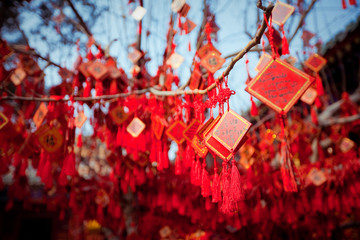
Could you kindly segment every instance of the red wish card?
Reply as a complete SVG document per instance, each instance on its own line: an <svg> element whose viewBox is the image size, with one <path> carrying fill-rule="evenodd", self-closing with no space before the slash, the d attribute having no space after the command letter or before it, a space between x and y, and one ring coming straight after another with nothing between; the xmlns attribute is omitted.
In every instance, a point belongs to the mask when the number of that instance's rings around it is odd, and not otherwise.
<svg viewBox="0 0 360 240"><path fill-rule="evenodd" d="M305 66L306 66L311 69L311 70L315 72L319 72L325 65L327 62L327 60L319 55L318 54L314 54L310 56L309 59L304 62Z"/></svg>
<svg viewBox="0 0 360 240"><path fill-rule="evenodd" d="M300 98L301 100L302 101L310 105L312 105L315 100L317 96L317 92L315 88L311 87L309 87Z"/></svg>
<svg viewBox="0 0 360 240"><path fill-rule="evenodd" d="M221 68L221 66L225 63L225 59L215 52L211 51L213 52L209 52L205 57L201 58L200 64L205 68L212 73L214 73Z"/></svg>
<svg viewBox="0 0 360 240"><path fill-rule="evenodd" d="M48 111L47 107L46 107L45 103L42 102L39 107L35 113L34 117L33 118L34 124L35 122L36 127L39 127L43 121Z"/></svg>
<svg viewBox="0 0 360 240"><path fill-rule="evenodd" d="M192 146L198 155L198 156L202 158L206 157L207 153L208 153L208 149L202 142L198 137L199 136L195 135L194 136L191 143Z"/></svg>
<svg viewBox="0 0 360 240"><path fill-rule="evenodd" d="M125 113L123 107L119 105L120 106L118 106L114 108L110 111L110 115L115 123L118 125L122 124L127 118L128 116L129 115Z"/></svg>
<svg viewBox="0 0 360 240"><path fill-rule="evenodd" d="M278 1L273 9L272 14L272 21L277 24L281 26L281 25L285 25L284 24L294 11L295 9L296 8L292 6Z"/></svg>
<svg viewBox="0 0 360 240"><path fill-rule="evenodd" d="M79 65L78 69L82 75L86 78L90 77L90 73L89 73L88 69L92 63L93 62L88 62L80 64L80 67Z"/></svg>
<svg viewBox="0 0 360 240"><path fill-rule="evenodd" d="M340 145L339 147L342 152L345 153L349 152L355 145L355 144L351 139L347 138L343 138L341 141Z"/></svg>
<svg viewBox="0 0 360 240"><path fill-rule="evenodd" d="M81 111L75 119L75 125L77 128L81 128L83 124L84 124L87 119L87 118L83 111Z"/></svg>
<svg viewBox="0 0 360 240"><path fill-rule="evenodd" d="M198 68L194 68L194 70L191 76L191 78L190 82L189 87L191 90L198 89L201 81L202 80L202 76L201 72Z"/></svg>
<svg viewBox="0 0 360 240"><path fill-rule="evenodd" d="M160 140L163 134L165 126L166 127L167 127L167 123L165 119L161 117L157 116L153 117L152 116L152 121L151 125L153 133L157 140Z"/></svg>
<svg viewBox="0 0 360 240"><path fill-rule="evenodd" d="M105 78L108 74L108 68L103 64L99 62L94 62L87 69L90 74L97 80L101 80Z"/></svg>
<svg viewBox="0 0 360 240"><path fill-rule="evenodd" d="M113 79L117 79L120 78L122 74L121 75L121 71L114 66L107 66L109 74L109 77Z"/></svg>
<svg viewBox="0 0 360 240"><path fill-rule="evenodd" d="M20 85L25 78L26 76L26 72L21 68L17 68L12 74L10 78L10 79L13 83L16 86Z"/></svg>
<svg viewBox="0 0 360 240"><path fill-rule="evenodd" d="M145 128L145 123L142 122L139 118L135 117L134 118L127 127L126 129L129 134L135 138L137 138Z"/></svg>
<svg viewBox="0 0 360 240"><path fill-rule="evenodd" d="M195 135L200 125L201 124L199 120L195 119L194 118L186 128L183 133L184 138L191 143L193 138Z"/></svg>
<svg viewBox="0 0 360 240"><path fill-rule="evenodd" d="M48 152L54 152L56 151L62 146L63 142L63 137L60 133L56 128L48 128L47 130L43 132L38 136L38 140L41 146Z"/></svg>
<svg viewBox="0 0 360 240"><path fill-rule="evenodd" d="M7 117L1 112L0 113L0 129L2 129L8 122L9 121Z"/></svg>
<svg viewBox="0 0 360 240"><path fill-rule="evenodd" d="M221 158L225 160L229 160L233 156L234 152L238 151L240 147L247 139L246 134L252 124L232 110L231 110L224 114L218 122L210 133L206 135L205 141L205 145L211 150L215 153Z"/></svg>
<svg viewBox="0 0 360 240"><path fill-rule="evenodd" d="M200 141L204 141L203 140L208 132L209 132L218 121L220 118L220 116L219 115L216 119L212 118L210 118L200 126L199 127L196 133L196 134Z"/></svg>
<svg viewBox="0 0 360 240"><path fill-rule="evenodd" d="M142 54L139 50L135 49L134 48L133 52L132 52L128 54L128 57L135 65L142 56Z"/></svg>
<svg viewBox="0 0 360 240"><path fill-rule="evenodd" d="M167 136L176 142L178 144L184 143L185 139L183 135L184 130L186 129L186 125L181 121L175 121L166 131Z"/></svg>
<svg viewBox="0 0 360 240"><path fill-rule="evenodd" d="M182 25L182 29L185 30L186 34L190 33L197 25L192 21L188 19L186 19L186 20Z"/></svg>
<svg viewBox="0 0 360 240"><path fill-rule="evenodd" d="M216 52L219 56L220 55L222 54L211 44L207 44L205 45L199 49L197 53L199 57L200 58L201 58L205 57L208 53L212 52Z"/></svg>
<svg viewBox="0 0 360 240"><path fill-rule="evenodd" d="M266 104L277 112L286 114L289 110L298 100L306 90L313 82L314 78L297 69L285 62L279 59L271 61L248 85L245 90Z"/></svg>

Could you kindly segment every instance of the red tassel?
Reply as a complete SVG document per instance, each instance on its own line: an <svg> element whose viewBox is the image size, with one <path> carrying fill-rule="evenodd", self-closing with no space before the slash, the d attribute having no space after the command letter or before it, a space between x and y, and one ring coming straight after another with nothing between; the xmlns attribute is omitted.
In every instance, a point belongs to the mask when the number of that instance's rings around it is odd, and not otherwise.
<svg viewBox="0 0 360 240"><path fill-rule="evenodd" d="M297 192L297 186L290 158L290 154L285 140L283 140L281 144L281 160L280 158L281 164L281 173L283 182L284 190L284 191L289 192Z"/></svg>
<svg viewBox="0 0 360 240"><path fill-rule="evenodd" d="M195 174L194 183L196 186L200 186L201 184L201 164L198 158L195 165Z"/></svg>
<svg viewBox="0 0 360 240"><path fill-rule="evenodd" d="M41 150L39 163L38 165L37 172L37 176L39 176L40 177L46 162L47 155L44 150Z"/></svg>
<svg viewBox="0 0 360 240"><path fill-rule="evenodd" d="M201 194L203 197L207 197L211 195L210 185L210 181L208 173L206 170L206 161L204 158L203 163L202 175L201 182Z"/></svg>
<svg viewBox="0 0 360 240"><path fill-rule="evenodd" d="M178 26L180 31L180 35L182 35L182 26L181 17L179 13L178 20Z"/></svg>
<svg viewBox="0 0 360 240"><path fill-rule="evenodd" d="M345 0L342 0L342 8L345 9L347 8Z"/></svg>
<svg viewBox="0 0 360 240"><path fill-rule="evenodd" d="M193 148L189 145L191 144L188 144L185 151L184 164L184 165L186 168L190 168L192 165L192 161L195 157L195 154Z"/></svg>
<svg viewBox="0 0 360 240"><path fill-rule="evenodd" d="M16 89L16 95L18 96L22 96L22 86L20 85L18 85Z"/></svg>
<svg viewBox="0 0 360 240"><path fill-rule="evenodd" d="M220 180L217 172L217 168L214 168L214 172L215 172L213 180L212 189L212 202L215 203L216 203L221 201L221 195L220 184Z"/></svg>
<svg viewBox="0 0 360 240"><path fill-rule="evenodd" d="M81 132L80 132L77 139L77 147L81 148L82 146L82 136Z"/></svg>
<svg viewBox="0 0 360 240"><path fill-rule="evenodd" d="M92 89L91 82L92 81L88 80L86 81L86 85L83 91L83 97L89 97L91 93L91 87Z"/></svg>
<svg viewBox="0 0 360 240"><path fill-rule="evenodd" d="M349 4L355 6L357 5L356 0L349 0Z"/></svg>
<svg viewBox="0 0 360 240"><path fill-rule="evenodd" d="M196 164L195 157L192 161L192 162L190 170L190 180L191 184L196 185L195 182L196 182L195 178L196 180Z"/></svg>
<svg viewBox="0 0 360 240"><path fill-rule="evenodd" d="M100 96L103 95L103 85L101 81L97 80L95 84L95 86L96 96Z"/></svg>
<svg viewBox="0 0 360 240"><path fill-rule="evenodd" d="M289 54L289 48L287 38L286 38L283 26L280 28L282 28L282 32L283 36L282 41L282 55L286 55Z"/></svg>
<svg viewBox="0 0 360 240"><path fill-rule="evenodd" d="M13 161L12 165L15 167L17 167L21 164L22 160L22 159L19 153L14 153L13 157Z"/></svg>
<svg viewBox="0 0 360 240"><path fill-rule="evenodd" d="M60 174L58 178L58 182L60 186L66 186L67 182L67 177L63 170L60 172Z"/></svg>
<svg viewBox="0 0 360 240"><path fill-rule="evenodd" d="M122 138L123 140L122 134L122 130L120 126L119 126L117 131L116 140L116 146L122 146L123 143Z"/></svg>
<svg viewBox="0 0 360 240"><path fill-rule="evenodd" d="M46 162L42 172L41 177L40 175L42 181L45 185L46 190L51 188L53 184L52 179L52 166L50 161L49 158Z"/></svg>
<svg viewBox="0 0 360 240"><path fill-rule="evenodd" d="M317 115L316 108L317 107L313 106L311 108L311 118L313 123L317 125L318 125L318 120Z"/></svg>
<svg viewBox="0 0 360 240"><path fill-rule="evenodd" d="M258 116L258 109L254 101L253 102L253 98L254 97L250 96L251 104L251 108L250 112L251 116Z"/></svg>
<svg viewBox="0 0 360 240"><path fill-rule="evenodd" d="M76 173L75 162L75 156L74 152L69 152L64 161L62 171L64 171L64 174L70 176L75 176L77 172Z"/></svg>
<svg viewBox="0 0 360 240"><path fill-rule="evenodd" d="M164 143L163 148L163 160L162 158L163 162L163 168L165 169L169 168L169 163L168 152L167 148L166 143Z"/></svg>
<svg viewBox="0 0 360 240"><path fill-rule="evenodd" d="M322 79L320 78L319 74L317 74L315 82L316 82L316 88L318 97L319 96L323 96L325 93L324 88L322 83Z"/></svg>
<svg viewBox="0 0 360 240"><path fill-rule="evenodd" d="M114 78L111 82L110 87L110 91L109 91L111 95L118 93L117 84L116 78L115 80Z"/></svg>
<svg viewBox="0 0 360 240"><path fill-rule="evenodd" d="M240 182L241 181L239 171L236 165L236 162L234 158L233 158L232 162L231 177L230 196L231 201L236 202L241 201L239 200L244 200L244 193L243 188Z"/></svg>
<svg viewBox="0 0 360 240"><path fill-rule="evenodd" d="M191 48L191 44L189 40L188 46L188 50L190 53L192 49Z"/></svg>
<svg viewBox="0 0 360 240"><path fill-rule="evenodd" d="M28 166L28 161L27 159L23 159L20 169L20 176L25 176L26 174L26 170Z"/></svg>
<svg viewBox="0 0 360 240"><path fill-rule="evenodd" d="M223 199L221 207L221 211L226 214L231 213L232 207L231 209L230 192L230 177L228 172L226 168L227 168L226 164L224 161L222 170L223 174L222 178L223 190Z"/></svg>
<svg viewBox="0 0 360 240"><path fill-rule="evenodd" d="M64 220L65 216L65 212L64 209L62 209L60 210L59 219L60 221Z"/></svg>
<svg viewBox="0 0 360 240"><path fill-rule="evenodd" d="M178 175L182 174L182 162L181 157L182 159L181 155L183 155L179 152L181 152L180 148L181 148L179 145L179 150L177 154L177 156L175 160L175 174Z"/></svg>

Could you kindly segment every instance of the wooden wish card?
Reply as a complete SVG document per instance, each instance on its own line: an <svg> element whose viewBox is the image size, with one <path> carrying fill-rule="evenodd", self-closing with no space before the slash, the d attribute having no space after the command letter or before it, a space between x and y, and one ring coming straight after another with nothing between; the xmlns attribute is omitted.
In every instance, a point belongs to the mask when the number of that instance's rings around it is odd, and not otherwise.
<svg viewBox="0 0 360 240"><path fill-rule="evenodd" d="M42 123L44 119L47 114L48 110L47 106L42 102L39 107L35 113L34 117L33 118L33 122L35 123L36 127L39 127Z"/></svg>
<svg viewBox="0 0 360 240"><path fill-rule="evenodd" d="M113 121L118 125L122 124L128 117L128 115L129 114L125 113L123 106L119 105L117 106L111 110L110 111L110 115Z"/></svg>
<svg viewBox="0 0 360 240"><path fill-rule="evenodd" d="M214 73L221 68L224 63L225 63L225 59L220 56L220 55L213 51L212 51L202 58L201 59L200 64L209 71L209 72Z"/></svg>
<svg viewBox="0 0 360 240"><path fill-rule="evenodd" d="M272 14L272 21L277 24L281 26L284 25L284 24L290 16L291 16L295 9L296 8L288 4L278 1L273 9Z"/></svg>
<svg viewBox="0 0 360 240"><path fill-rule="evenodd" d="M137 138L142 132L145 128L146 124L139 119L140 118L135 117L134 118L127 127L126 129L129 134L135 138Z"/></svg>
<svg viewBox="0 0 360 240"><path fill-rule="evenodd" d="M207 44L203 46L198 50L197 55L198 55L200 59L201 58L205 57L208 53L213 52L217 53L218 55L222 55L221 54L213 45L208 43L209 44Z"/></svg>
<svg viewBox="0 0 360 240"><path fill-rule="evenodd" d="M299 99L302 95L314 81L314 78L279 59L275 59L268 63L266 67L254 78L250 82L245 89L249 93L270 107L277 112L286 114L290 109Z"/></svg>
<svg viewBox="0 0 360 240"><path fill-rule="evenodd" d="M317 96L317 92L315 88L313 87L309 87L300 98L301 100L302 101L310 105L312 105L314 102Z"/></svg>
<svg viewBox="0 0 360 240"><path fill-rule="evenodd" d="M318 72L326 65L327 61L326 59L321 56L317 54L312 54L304 63L304 65L313 71L317 73Z"/></svg>
<svg viewBox="0 0 360 240"><path fill-rule="evenodd" d="M175 121L166 131L166 135L178 144L184 143L185 139L183 135L184 130L186 129L186 124L181 121Z"/></svg>
<svg viewBox="0 0 360 240"><path fill-rule="evenodd" d="M238 151L241 146L247 139L246 135L252 124L232 110L229 111L224 113L221 118L211 131L206 137L204 141L205 145L217 155L224 160L228 160L232 157L234 153Z"/></svg>
<svg viewBox="0 0 360 240"><path fill-rule="evenodd" d="M189 142L191 143L193 138L195 135L197 131L197 130L201 124L199 120L195 119L194 118L186 128L183 133L184 138Z"/></svg>

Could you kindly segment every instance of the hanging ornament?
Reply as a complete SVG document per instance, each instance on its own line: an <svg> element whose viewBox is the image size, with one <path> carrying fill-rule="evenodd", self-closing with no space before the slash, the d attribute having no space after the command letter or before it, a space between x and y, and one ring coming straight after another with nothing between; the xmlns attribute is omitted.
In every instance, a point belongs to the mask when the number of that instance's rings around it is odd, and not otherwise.
<svg viewBox="0 0 360 240"><path fill-rule="evenodd" d="M142 20L145 15L147 11L147 10L141 6L137 6L136 8L131 15L135 20L140 21Z"/></svg>
<svg viewBox="0 0 360 240"><path fill-rule="evenodd" d="M278 1L277 1L272 11L272 21L280 26L283 26L289 17L291 16L295 9L296 8L288 4Z"/></svg>
<svg viewBox="0 0 360 240"><path fill-rule="evenodd" d="M326 59L319 55L315 53L316 54L312 54L304 63L304 65L316 73L317 73L326 65L327 61Z"/></svg>
<svg viewBox="0 0 360 240"><path fill-rule="evenodd" d="M129 124L126 129L126 130L129 134L135 138L136 138L142 133L145 128L146 124L139 119L140 118L134 117L132 121Z"/></svg>
<svg viewBox="0 0 360 240"><path fill-rule="evenodd" d="M48 112L48 108L46 107L45 103L42 102L39 107L35 113L34 118L33 116L33 121L35 124L37 128L41 125L44 119Z"/></svg>
<svg viewBox="0 0 360 240"><path fill-rule="evenodd" d="M258 99L273 109L277 112L286 114L297 101L309 86L313 83L314 79L310 76L279 59L275 59L268 63L268 64L247 86L245 90Z"/></svg>

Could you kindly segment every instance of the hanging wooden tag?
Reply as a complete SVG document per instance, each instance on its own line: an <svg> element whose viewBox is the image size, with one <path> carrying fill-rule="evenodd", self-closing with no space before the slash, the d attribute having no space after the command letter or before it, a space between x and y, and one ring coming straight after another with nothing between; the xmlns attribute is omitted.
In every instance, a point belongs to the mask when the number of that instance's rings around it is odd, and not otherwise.
<svg viewBox="0 0 360 240"><path fill-rule="evenodd" d="M142 53L138 50L134 48L132 52L128 54L128 58L134 63L132 64L136 64L141 57L142 57Z"/></svg>
<svg viewBox="0 0 360 240"><path fill-rule="evenodd" d="M208 43L208 44L205 45L200 48L197 53L200 59L204 57L209 53L211 52L215 52L216 54L221 55L221 54L213 45Z"/></svg>
<svg viewBox="0 0 360 240"><path fill-rule="evenodd" d="M78 68L78 69L82 75L86 78L90 77L91 76L89 72L88 73L88 69L92 63L93 62L87 62L80 64L80 66Z"/></svg>
<svg viewBox="0 0 360 240"><path fill-rule="evenodd" d="M194 68L194 70L191 76L191 78L190 82L189 87L191 90L198 89L202 79L202 75L200 70L198 68Z"/></svg>
<svg viewBox="0 0 360 240"><path fill-rule="evenodd" d="M279 113L287 113L290 109L313 82L315 79L285 62L279 59L271 61L247 86L245 90Z"/></svg>
<svg viewBox="0 0 360 240"><path fill-rule="evenodd" d="M199 120L195 119L194 118L186 128L183 133L184 138L191 143L193 138L195 135L197 131L197 130L201 124Z"/></svg>
<svg viewBox="0 0 360 240"><path fill-rule="evenodd" d="M36 112L33 118L33 122L34 122L37 128L41 125L44 119L47 114L48 110L46 104L42 102Z"/></svg>
<svg viewBox="0 0 360 240"><path fill-rule="evenodd" d="M225 59L223 58L215 52L209 52L208 54L201 59L200 64L205 68L212 73L214 73L221 68L221 66L225 63Z"/></svg>
<svg viewBox="0 0 360 240"><path fill-rule="evenodd" d="M186 33L187 34L191 32L197 25L192 21L190 19L186 19L186 20L182 25L182 29L184 29Z"/></svg>
<svg viewBox="0 0 360 240"><path fill-rule="evenodd" d="M97 80L103 80L108 74L108 68L103 64L99 62L94 62L88 67L87 71Z"/></svg>
<svg viewBox="0 0 360 240"><path fill-rule="evenodd" d="M178 144L184 143L185 139L183 136L183 132L186 128L186 124L181 121L175 121L166 131L166 135Z"/></svg>
<svg viewBox="0 0 360 240"><path fill-rule="evenodd" d="M77 128L81 128L87 119L87 118L83 111L81 111L75 119L75 125Z"/></svg>
<svg viewBox="0 0 360 240"><path fill-rule="evenodd" d="M127 112L126 114L122 106L118 105L120 106L118 106L114 108L110 111L110 115L115 123L118 125L122 124L128 117L128 116Z"/></svg>
<svg viewBox="0 0 360 240"><path fill-rule="evenodd" d="M191 143L192 146L198 155L198 156L202 158L206 157L207 153L208 153L208 149L202 142L198 137L199 136L195 135L194 136Z"/></svg>
<svg viewBox="0 0 360 240"><path fill-rule="evenodd" d="M39 135L38 140L41 146L48 152L54 152L56 151L62 146L63 142L63 137L60 133L56 128L48 128L48 129Z"/></svg>
<svg viewBox="0 0 360 240"><path fill-rule="evenodd" d="M174 0L171 4L171 8L174 13L176 13L180 11L186 3L186 0Z"/></svg>
<svg viewBox="0 0 360 240"><path fill-rule="evenodd" d="M307 177L311 183L312 182L315 186L319 186L323 184L327 179L324 173L316 168L312 168L309 172L307 176Z"/></svg>
<svg viewBox="0 0 360 240"><path fill-rule="evenodd" d="M112 79L117 79L121 77L121 73L119 69L118 69L114 66L107 66L109 74L109 77Z"/></svg>
<svg viewBox="0 0 360 240"><path fill-rule="evenodd" d="M296 8L288 4L278 1L273 9L272 14L272 22L275 23L280 26L284 25L284 24L290 16L291 16L295 9Z"/></svg>
<svg viewBox="0 0 360 240"><path fill-rule="evenodd" d="M142 19L145 15L147 11L146 9L140 6L138 6L133 12L131 15L134 19L138 21L142 20Z"/></svg>
<svg viewBox="0 0 360 240"><path fill-rule="evenodd" d="M21 68L17 68L12 74L10 78L10 79L13 83L16 86L20 85L25 78L26 76L26 72Z"/></svg>
<svg viewBox="0 0 360 240"><path fill-rule="evenodd" d="M240 146L247 140L246 134L250 128L252 124L232 110L231 110L224 114L216 125L210 133L206 137L204 142L207 147L215 153L221 158L225 160L229 160L235 152L239 150Z"/></svg>
<svg viewBox="0 0 360 240"><path fill-rule="evenodd" d="M8 119L1 111L0 113L0 130L7 124L9 120Z"/></svg>
<svg viewBox="0 0 360 240"><path fill-rule="evenodd" d="M135 117L134 118L127 127L126 129L129 134L135 138L137 138L142 132L145 128L145 123L142 122L139 118Z"/></svg>
<svg viewBox="0 0 360 240"><path fill-rule="evenodd" d="M317 96L317 92L315 88L311 87L309 87L300 98L301 100L302 101L310 105L312 105L314 102Z"/></svg>
<svg viewBox="0 0 360 240"><path fill-rule="evenodd" d="M326 59L321 56L317 54L314 54L310 56L309 59L304 62L305 67L306 66L313 71L317 73L318 72L326 65L327 61Z"/></svg>
<svg viewBox="0 0 360 240"><path fill-rule="evenodd" d="M166 62L166 64L171 66L174 70L175 69L179 68L182 63L183 63L184 59L184 57L177 53L173 53L168 59Z"/></svg>
<svg viewBox="0 0 360 240"><path fill-rule="evenodd" d="M4 60L10 56L13 52L13 51L9 46L6 41L0 40L0 59Z"/></svg>
<svg viewBox="0 0 360 240"><path fill-rule="evenodd" d="M354 146L355 144L351 139L347 138L343 138L341 141L340 145L339 147L342 152L345 153L349 152Z"/></svg>
<svg viewBox="0 0 360 240"><path fill-rule="evenodd" d="M255 68L256 71L260 72L273 58L268 54L266 53L262 55L259 60Z"/></svg>
<svg viewBox="0 0 360 240"><path fill-rule="evenodd" d="M152 130L157 140L161 140L164 130L167 125L166 120L158 116L156 116L152 118Z"/></svg>
<svg viewBox="0 0 360 240"><path fill-rule="evenodd" d="M188 13L190 9L190 7L186 2L183 7L181 9L179 13L182 17L187 17Z"/></svg>

